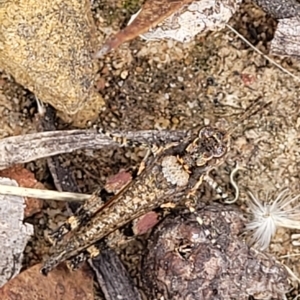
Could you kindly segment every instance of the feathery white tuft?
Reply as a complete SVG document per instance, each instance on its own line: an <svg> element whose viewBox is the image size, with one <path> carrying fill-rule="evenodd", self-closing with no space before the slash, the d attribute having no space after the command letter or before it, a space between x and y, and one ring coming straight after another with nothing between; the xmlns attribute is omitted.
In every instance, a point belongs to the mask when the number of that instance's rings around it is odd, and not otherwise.
<svg viewBox="0 0 300 300"><path fill-rule="evenodd" d="M246 225L246 229L252 231L251 242L256 244L263 250L269 247L271 239L275 234L278 227L283 227L293 229L300 229L300 205L299 201L296 201L300 198L300 194L293 198L291 198L289 193L287 193L289 189L284 189L277 197L272 203L262 202L256 197L255 197L251 191L248 191L248 195L250 196L251 200L249 203L249 208L252 215L252 220Z"/></svg>

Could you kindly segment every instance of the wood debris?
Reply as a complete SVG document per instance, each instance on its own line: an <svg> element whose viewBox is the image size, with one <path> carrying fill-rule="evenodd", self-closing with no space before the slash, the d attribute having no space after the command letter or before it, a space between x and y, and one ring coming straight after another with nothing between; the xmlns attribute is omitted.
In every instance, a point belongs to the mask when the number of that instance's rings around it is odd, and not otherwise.
<svg viewBox="0 0 300 300"><path fill-rule="evenodd" d="M0 170L10 167L11 165L29 162L40 158L44 158L62 153L69 153L79 149L87 148L96 150L106 147L123 146L110 138L105 134L98 132L95 130L70 130L66 131L56 131L42 132L5 138L0 141ZM132 141L151 144L162 141L167 142L176 142L187 136L188 132L187 131L173 130L164 130L160 131L154 130L146 130L142 131L130 131L124 132L118 131L117 134L122 138Z"/></svg>
<svg viewBox="0 0 300 300"><path fill-rule="evenodd" d="M132 280L128 272L121 262L119 258L113 250L108 248L101 251L101 255L89 260L89 263L95 272L96 278L105 296L106 300L124 299L137 300L141 300L139 293Z"/></svg>
<svg viewBox="0 0 300 300"><path fill-rule="evenodd" d="M120 31L106 42L100 50L95 56L99 58L113 49L115 49L123 43L131 40L139 36L147 40L167 39L170 38L182 42L189 42L199 33L211 30L216 30L223 27L235 12L242 0L203 0L193 1L189 0L175 1L166 0L164 1L154 0L156 1L147 1L138 13L133 16L126 28Z"/></svg>
<svg viewBox="0 0 300 300"><path fill-rule="evenodd" d="M121 30L115 35L108 39L102 47L99 52L96 53L95 57L97 58L101 57L110 51L117 48L122 44L133 39L146 32L157 25L177 11L183 6L192 2L194 0L181 0L177 1L169 0L148 0L143 6L140 12L138 17L129 25L125 29Z"/></svg>

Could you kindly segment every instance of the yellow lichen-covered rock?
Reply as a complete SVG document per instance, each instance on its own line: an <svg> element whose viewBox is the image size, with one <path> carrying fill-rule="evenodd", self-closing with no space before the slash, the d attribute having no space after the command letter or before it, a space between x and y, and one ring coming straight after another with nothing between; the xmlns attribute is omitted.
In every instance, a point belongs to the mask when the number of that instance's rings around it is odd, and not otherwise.
<svg viewBox="0 0 300 300"><path fill-rule="evenodd" d="M0 67L13 76L16 81L34 93L39 99L52 105L66 116L66 119L71 120L66 115L72 115L74 123L82 123L95 117L104 104L102 97L94 90L94 78L96 73L95 64L92 58L92 53L95 48L94 25L91 14L89 0L53 0L49 1L27 0L0 0Z"/></svg>

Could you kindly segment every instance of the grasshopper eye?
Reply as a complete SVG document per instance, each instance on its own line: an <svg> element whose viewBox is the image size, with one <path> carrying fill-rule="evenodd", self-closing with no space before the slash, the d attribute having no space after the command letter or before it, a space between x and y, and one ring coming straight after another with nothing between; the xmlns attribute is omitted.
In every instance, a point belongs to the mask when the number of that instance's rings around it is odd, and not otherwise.
<svg viewBox="0 0 300 300"><path fill-rule="evenodd" d="M207 161L213 158L218 158L224 155L227 150L227 146L228 142L225 133L210 126L208 126L203 128L199 131L198 140L199 151L198 156L196 160L196 165L200 166L204 165Z"/></svg>

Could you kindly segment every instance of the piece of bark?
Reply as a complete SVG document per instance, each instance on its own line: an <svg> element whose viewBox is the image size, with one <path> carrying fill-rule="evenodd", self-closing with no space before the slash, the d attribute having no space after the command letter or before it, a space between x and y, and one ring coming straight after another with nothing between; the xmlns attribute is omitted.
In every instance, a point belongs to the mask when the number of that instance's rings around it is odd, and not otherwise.
<svg viewBox="0 0 300 300"><path fill-rule="evenodd" d="M81 192L77 184L73 174L67 166L63 166L60 155L55 155L47 158L47 164L53 180L56 189L61 192L68 192L79 193ZM56 131L56 112L53 108L48 105L46 105L43 113L36 116L36 126L37 130L41 132L46 131ZM79 208L81 204L75 201L70 201L67 205L70 210L74 212Z"/></svg>
<svg viewBox="0 0 300 300"><path fill-rule="evenodd" d="M80 191L77 185L74 177L67 166L62 167L62 163L58 155L54 155L47 158L47 164L53 179L55 187L59 191L65 191L70 192L79 193ZM56 123L56 114L55 110L51 107L47 105L43 114L37 116L37 122L36 126L37 130L41 132L48 131L54 131L57 129L55 125Z"/></svg>
<svg viewBox="0 0 300 300"><path fill-rule="evenodd" d="M127 271L116 254L112 249L106 249L101 251L101 255L88 261L95 272L98 282L105 296L106 300L125 299L136 300L140 300L141 298L129 275Z"/></svg>
<svg viewBox="0 0 300 300"><path fill-rule="evenodd" d="M299 19L300 15L300 3L295 0L252 0L253 2L263 9L266 13L270 15L274 18L277 19L281 19L294 17L298 16Z"/></svg>
<svg viewBox="0 0 300 300"><path fill-rule="evenodd" d="M270 54L289 57L299 57L300 55L299 44L300 46L300 2L296 0L254 0L252 1L261 8L268 14L279 21L271 44Z"/></svg>
<svg viewBox="0 0 300 300"><path fill-rule="evenodd" d="M276 55L291 57L300 57L300 21L299 17L293 17L295 18L283 19L279 20L271 45L270 53Z"/></svg>

